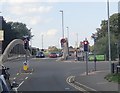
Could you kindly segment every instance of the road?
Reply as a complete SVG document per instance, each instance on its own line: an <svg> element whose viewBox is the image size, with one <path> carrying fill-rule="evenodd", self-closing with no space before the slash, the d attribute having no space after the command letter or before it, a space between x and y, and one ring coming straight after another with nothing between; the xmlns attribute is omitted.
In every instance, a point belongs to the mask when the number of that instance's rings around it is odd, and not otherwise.
<svg viewBox="0 0 120 93"><path fill-rule="evenodd" d="M18 91L78 91L75 87L70 85L67 81L68 77L72 76L76 76L84 73L86 69L85 66L86 68L85 62L73 62L75 61L70 62L68 61L64 62L56 61L56 59L42 58L44 59L36 58L38 59L35 58L31 59L29 61L30 68L32 69L31 73L22 73L21 71L23 64L24 61L19 61L21 60L11 62L7 62L4 64L8 67L10 67L11 79L17 81L19 84ZM89 70L92 70L94 68L93 63L89 63ZM99 68L106 65L107 63L103 62L105 63L98 63L100 64ZM108 69L108 68L109 67L105 68ZM102 68L101 69L102 71Z"/></svg>

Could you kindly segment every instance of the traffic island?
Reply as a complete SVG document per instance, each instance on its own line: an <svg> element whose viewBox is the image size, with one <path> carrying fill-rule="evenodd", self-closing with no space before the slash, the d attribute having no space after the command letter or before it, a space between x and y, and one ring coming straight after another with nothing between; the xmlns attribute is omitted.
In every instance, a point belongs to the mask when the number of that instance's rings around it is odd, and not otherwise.
<svg viewBox="0 0 120 93"><path fill-rule="evenodd" d="M32 73L33 72L33 68L28 68L27 70L21 69L21 73Z"/></svg>

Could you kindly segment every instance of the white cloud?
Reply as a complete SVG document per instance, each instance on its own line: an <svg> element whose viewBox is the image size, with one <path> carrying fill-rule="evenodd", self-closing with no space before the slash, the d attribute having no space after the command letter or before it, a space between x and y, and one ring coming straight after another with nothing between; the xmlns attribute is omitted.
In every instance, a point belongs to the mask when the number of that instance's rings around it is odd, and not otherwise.
<svg viewBox="0 0 120 93"><path fill-rule="evenodd" d="M35 25L39 23L40 22L36 19L32 19L31 21L30 19L30 24L33 25Z"/></svg>
<svg viewBox="0 0 120 93"><path fill-rule="evenodd" d="M52 7L53 6L39 6L41 7L36 7L28 8L27 11L33 13L37 12L36 13L38 12L41 13L47 13L51 11Z"/></svg>
<svg viewBox="0 0 120 93"><path fill-rule="evenodd" d="M36 7L38 6L34 7L36 6L30 7L32 6L26 7L21 7L20 5L18 6L11 6L9 9L11 12L12 13L16 15L24 15L29 13L33 14L34 13L47 13L51 11L52 7L53 6L42 6Z"/></svg>
<svg viewBox="0 0 120 93"><path fill-rule="evenodd" d="M46 36L55 36L56 35L58 31L55 29L51 29L49 30L48 30L46 34L48 35Z"/></svg>

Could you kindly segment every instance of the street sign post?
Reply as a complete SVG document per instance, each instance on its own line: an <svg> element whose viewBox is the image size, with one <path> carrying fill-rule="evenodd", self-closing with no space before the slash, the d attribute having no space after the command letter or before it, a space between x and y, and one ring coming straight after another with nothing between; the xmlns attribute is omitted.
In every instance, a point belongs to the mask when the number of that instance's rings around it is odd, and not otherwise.
<svg viewBox="0 0 120 93"><path fill-rule="evenodd" d="M28 64L27 53L29 46L29 37L28 36L24 36L23 39L24 44L24 48L26 52L25 58L26 60L23 65L23 69L24 71L28 70Z"/></svg>
<svg viewBox="0 0 120 93"><path fill-rule="evenodd" d="M89 43L87 39L85 39L84 44L84 50L86 57L85 55L86 59L86 75L88 75L88 55L89 47Z"/></svg>

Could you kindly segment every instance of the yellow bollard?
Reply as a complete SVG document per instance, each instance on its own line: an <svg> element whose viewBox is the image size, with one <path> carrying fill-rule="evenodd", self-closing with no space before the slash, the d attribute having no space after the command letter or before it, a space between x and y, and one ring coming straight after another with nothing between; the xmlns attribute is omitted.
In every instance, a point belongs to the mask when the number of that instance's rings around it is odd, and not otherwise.
<svg viewBox="0 0 120 93"><path fill-rule="evenodd" d="M24 63L23 66L23 70L26 70L24 71L28 70L28 66L27 63Z"/></svg>

